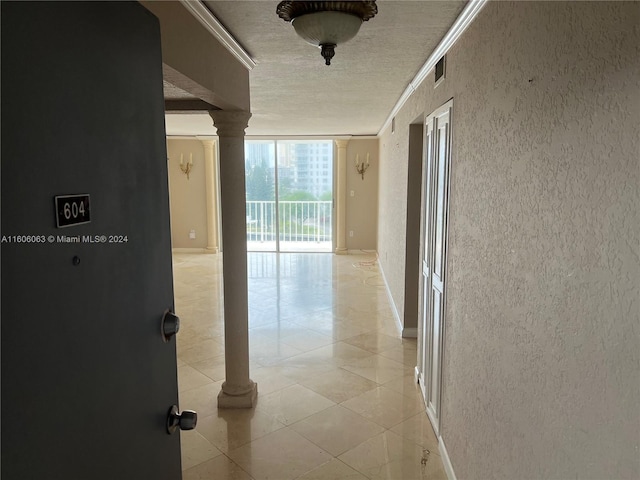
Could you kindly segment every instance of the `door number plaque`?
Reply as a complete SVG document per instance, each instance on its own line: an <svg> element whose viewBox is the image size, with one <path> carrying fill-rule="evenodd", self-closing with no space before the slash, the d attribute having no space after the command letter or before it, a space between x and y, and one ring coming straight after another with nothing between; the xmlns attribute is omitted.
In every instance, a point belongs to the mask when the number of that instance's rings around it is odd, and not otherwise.
<svg viewBox="0 0 640 480"><path fill-rule="evenodd" d="M56 222L57 228L61 228L81 224L88 223L91 221L90 208L90 194L79 194L77 195L69 195L55 196Z"/></svg>

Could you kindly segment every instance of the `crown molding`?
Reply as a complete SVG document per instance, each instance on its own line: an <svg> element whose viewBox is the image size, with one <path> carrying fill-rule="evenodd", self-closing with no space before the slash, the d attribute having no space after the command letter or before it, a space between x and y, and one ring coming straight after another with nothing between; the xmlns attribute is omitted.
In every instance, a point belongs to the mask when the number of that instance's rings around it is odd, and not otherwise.
<svg viewBox="0 0 640 480"><path fill-rule="evenodd" d="M415 90L419 87L436 64L450 49L476 17L488 0L470 0L449 30L410 83L406 88L377 134L379 137L388 128L394 118Z"/></svg>
<svg viewBox="0 0 640 480"><path fill-rule="evenodd" d="M180 0L183 6L231 53L250 71L256 66L256 63L238 42L225 28L204 4L199 0Z"/></svg>

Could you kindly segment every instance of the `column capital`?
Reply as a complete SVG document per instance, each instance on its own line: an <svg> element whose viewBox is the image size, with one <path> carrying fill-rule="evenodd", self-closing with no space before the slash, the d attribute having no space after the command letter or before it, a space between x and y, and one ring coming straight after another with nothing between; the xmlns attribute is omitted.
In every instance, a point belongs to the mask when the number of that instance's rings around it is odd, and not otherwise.
<svg viewBox="0 0 640 480"><path fill-rule="evenodd" d="M215 140L213 139L205 139L201 138L199 139L205 148L213 148L215 145Z"/></svg>
<svg viewBox="0 0 640 480"><path fill-rule="evenodd" d="M347 139L336 139L335 141L336 145L339 149L344 148L346 148L349 142L349 140Z"/></svg>
<svg viewBox="0 0 640 480"><path fill-rule="evenodd" d="M244 137L247 126L252 114L250 112L242 111L216 110L207 111L211 117L220 137Z"/></svg>

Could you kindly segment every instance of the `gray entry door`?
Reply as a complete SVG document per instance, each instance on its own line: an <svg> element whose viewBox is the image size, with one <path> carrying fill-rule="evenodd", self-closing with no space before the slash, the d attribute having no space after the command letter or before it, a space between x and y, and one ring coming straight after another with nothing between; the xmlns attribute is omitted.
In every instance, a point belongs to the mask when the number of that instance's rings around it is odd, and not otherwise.
<svg viewBox="0 0 640 480"><path fill-rule="evenodd" d="M178 401L175 340L165 343L160 333L163 312L173 306L173 297L160 34L157 19L136 2L1 2L2 89L1 93L2 277L2 479L124 480L180 479L180 436L166 433L167 410ZM56 228L54 197L67 194L90 194L90 223ZM62 212L79 220L86 205L75 205Z"/></svg>

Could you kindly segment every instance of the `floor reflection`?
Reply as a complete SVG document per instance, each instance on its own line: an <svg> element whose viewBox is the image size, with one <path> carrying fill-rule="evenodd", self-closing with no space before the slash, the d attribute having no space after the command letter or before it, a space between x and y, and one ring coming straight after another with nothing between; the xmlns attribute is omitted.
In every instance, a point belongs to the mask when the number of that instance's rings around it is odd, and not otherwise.
<svg viewBox="0 0 640 480"><path fill-rule="evenodd" d="M416 358L416 340L401 338L373 255L347 255L251 252L248 256L249 321L251 378L258 383L258 405L251 411L217 410L216 396L224 379L224 356L221 255L174 255L176 310L182 321L178 341L178 369L181 407L199 411L198 429L182 433L184 479L256 480L265 479L445 479L436 441L424 411L424 404L413 375Z"/></svg>

